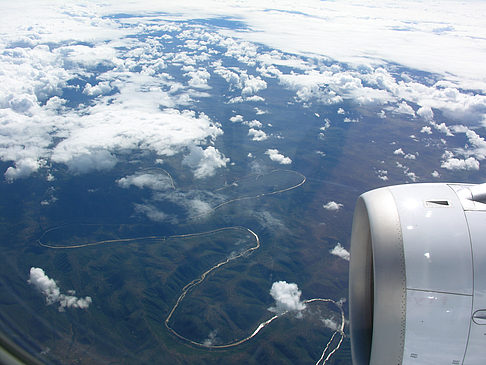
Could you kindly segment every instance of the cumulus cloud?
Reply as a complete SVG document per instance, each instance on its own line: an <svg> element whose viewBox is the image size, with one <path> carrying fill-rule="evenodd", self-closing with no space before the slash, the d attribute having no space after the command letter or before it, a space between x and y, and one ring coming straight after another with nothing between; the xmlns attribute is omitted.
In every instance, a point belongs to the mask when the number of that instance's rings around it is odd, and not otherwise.
<svg viewBox="0 0 486 365"><path fill-rule="evenodd" d="M415 182L419 180L419 177L412 171L411 171L409 167L402 164L397 161L396 164L396 166L402 170L404 175L412 181Z"/></svg>
<svg viewBox="0 0 486 365"><path fill-rule="evenodd" d="M195 169L194 176L199 179L205 178L211 176L213 176L218 168L225 167L230 160L231 159L227 158L213 146L209 146L205 149L196 145L195 147L190 148L190 153L184 157L183 164L187 165Z"/></svg>
<svg viewBox="0 0 486 365"><path fill-rule="evenodd" d="M283 155L276 149L266 149L268 150L264 153L267 155L268 155L271 160L280 163L278 164L282 164L287 165L292 163L292 161L290 158Z"/></svg>
<svg viewBox="0 0 486 365"><path fill-rule="evenodd" d="M169 175L160 173L138 173L140 174L129 175L120 179L116 181L119 186L123 188L128 188L131 186L135 186L139 188L144 188L146 187L153 190L165 190L170 188L174 188L173 182Z"/></svg>
<svg viewBox="0 0 486 365"><path fill-rule="evenodd" d="M53 7L44 13L46 19L38 18L34 11L29 15L38 20L27 32L32 42L9 42L9 44L21 44L26 47L5 50L0 57L0 119L3 124L0 139L0 159L13 162L4 175L9 181L28 176L50 162L66 164L73 173L81 173L110 169L116 165L118 153L133 150L149 150L165 157L184 151L186 147L201 145L223 133L220 127L203 115L196 116L195 112L166 109L191 104L193 99L208 96L203 92L191 89L206 89L210 74L203 68L194 68L187 72L189 88L162 72L176 56L162 53L160 46L154 39L133 38L128 35L139 33L142 29L120 28L120 25L90 10L90 17L84 11L73 18ZM84 104L75 105L79 98L73 97L69 101L59 98L64 93L79 93ZM63 23L62 32L51 32L52 23L58 20ZM81 44L72 44L65 39L76 40ZM186 56L199 59L202 55ZM11 39L19 35L12 32Z"/></svg>
<svg viewBox="0 0 486 365"><path fill-rule="evenodd" d="M267 111L259 109L261 108L256 107L254 109L257 115L259 115L266 114L267 112Z"/></svg>
<svg viewBox="0 0 486 365"><path fill-rule="evenodd" d="M420 131L422 133L428 134L432 134L432 131L430 126L423 126Z"/></svg>
<svg viewBox="0 0 486 365"><path fill-rule="evenodd" d="M33 172L37 171L40 166L40 162L35 160L31 158L27 158L19 160L15 163L15 167L8 167L4 175L7 181L11 182L16 179L20 178L24 178L30 176Z"/></svg>
<svg viewBox="0 0 486 365"><path fill-rule="evenodd" d="M450 130L449 128L445 123L441 123L439 124L432 121L429 123L437 130L447 136L454 136Z"/></svg>
<svg viewBox="0 0 486 365"><path fill-rule="evenodd" d="M449 170L479 170L480 165L479 161L474 158L475 157L471 157L464 159L460 159L452 157L449 157L441 163L441 167L446 169Z"/></svg>
<svg viewBox="0 0 486 365"><path fill-rule="evenodd" d="M335 247L331 250L330 251L331 254L339 257L347 261L351 260L350 259L350 253L338 242Z"/></svg>
<svg viewBox="0 0 486 365"><path fill-rule="evenodd" d="M248 135L251 136L253 141L262 141L268 139L268 137L266 133L264 131L252 128L250 128L248 132Z"/></svg>
<svg viewBox="0 0 486 365"><path fill-rule="evenodd" d="M74 308L87 309L92 302L92 298L88 296L81 298L75 296L75 291L71 290L68 291L68 295L61 293L60 289L55 281L46 275L43 269L39 268L31 267L29 278L27 282L32 285L44 295L46 299L46 304L49 305L57 303L59 304L58 311L63 312L67 308Z"/></svg>
<svg viewBox="0 0 486 365"><path fill-rule="evenodd" d="M245 96L256 94L257 92L266 88L267 87L267 83L259 77L249 76L245 74L243 78L242 76L244 87L243 85L242 91L242 95Z"/></svg>
<svg viewBox="0 0 486 365"><path fill-rule="evenodd" d="M465 128L465 133L468 140L472 148L471 154L473 154L476 158L481 159L481 160L486 159L486 140L474 131L469 129L470 128Z"/></svg>
<svg viewBox="0 0 486 365"><path fill-rule="evenodd" d="M378 169L378 178L382 180L383 181L388 181L388 175L387 177L388 172L389 171L380 169L379 171Z"/></svg>
<svg viewBox="0 0 486 365"><path fill-rule="evenodd" d="M251 120L253 121L249 121L243 122L243 124L251 128L262 128L262 126L263 126L261 122L257 120Z"/></svg>
<svg viewBox="0 0 486 365"><path fill-rule="evenodd" d="M241 90L241 97L248 97L253 96L259 91L267 88L267 83L258 76L249 75L246 70L240 70L242 69L234 70L236 69L231 70L227 69L220 64L216 67L214 72L225 79L230 85L233 89L237 89Z"/></svg>
<svg viewBox="0 0 486 365"><path fill-rule="evenodd" d="M340 210L343 206L343 204L335 202L336 201L329 201L329 202L323 205L323 208L330 211L336 211Z"/></svg>
<svg viewBox="0 0 486 365"><path fill-rule="evenodd" d="M437 21L452 24L447 31L438 32L420 19L412 26L404 21L417 5L413 3L398 7L385 3L372 7L370 1L357 4L326 3L322 6L302 5L297 14L291 1L281 1L278 6L285 11L269 11L266 2L236 7L232 4L218 5L218 13L226 16L237 15L249 26L245 31L206 32L203 25L196 30L185 27L184 23L154 22L138 18L141 27L126 27L107 16L121 11L136 16L149 10L134 4L79 8L73 5L68 12L49 5L40 15L36 6L21 9L14 4L4 8L9 21L3 24L2 54L0 58L0 118L4 123L0 140L0 159L13 163L4 174L9 181L28 176L51 162L64 163L74 174L115 167L119 153L138 148L168 157L214 139L223 132L216 122L201 123L195 115L184 122L172 115L166 118L167 108L190 107L207 94L209 80L216 74L228 82L231 93L229 102L259 102L264 99L256 94L268 87L266 77L295 92L296 98L308 105L312 102L334 104L350 98L360 104L394 105L390 110L417 116L432 123L423 133L429 133L433 127L451 137L450 127L433 122L435 109L446 117L465 122L486 120L486 96L471 90L486 90L486 80L481 74L483 48L469 42L483 21L473 9L483 6L477 3L452 9L457 2L451 1L451 8L428 4ZM206 3L192 2L181 9L177 4L163 5L166 14L177 12L180 19L189 19L194 10L203 15L207 14ZM143 36L151 32L174 32L180 42L178 52L166 52L156 38ZM405 72L398 75L387 67L389 62L435 73L425 82L414 74ZM66 90L73 93L77 89L88 102L78 108L62 102L60 98ZM462 58L448 57L450 48L446 43L453 43L467 56L470 67L464 68ZM169 65L179 67L188 82L181 81L166 73ZM362 35L380 34L380 37L356 36L345 24L355 23L365 30ZM256 142L269 137L255 124L249 134ZM156 14L161 6L153 3L147 6ZM62 32L51 31L60 27L51 26L58 21L63 23ZM247 70L236 66L235 59L251 67ZM210 56L219 52L226 56L215 61ZM456 27L463 19L467 19L468 28ZM427 52L422 46L434 44L434 52ZM320 60L325 56L338 61L332 64ZM316 56L316 61L303 58L310 52ZM74 87L70 81L89 80ZM410 54L408 45L412 43L418 46ZM163 33L159 39L177 39ZM363 12L374 16L370 17L355 17ZM340 16L330 19L328 15L330 11ZM463 153L464 161L473 156ZM265 46L275 49L268 53ZM347 122L359 121L348 117ZM213 75L205 67L212 67ZM406 23L406 32L400 31ZM344 23L334 19L347 19ZM480 155L473 155L480 162Z"/></svg>
<svg viewBox="0 0 486 365"><path fill-rule="evenodd" d="M109 93L112 89L111 84L107 81L102 81L95 85L94 86L87 82L84 88L83 93L84 94L91 96L97 96Z"/></svg>
<svg viewBox="0 0 486 365"><path fill-rule="evenodd" d="M52 161L66 164L72 171L82 173L95 169L100 170L111 168L116 164L117 160L114 152L141 148L154 151L160 155L171 156L178 152L182 152L183 148L189 146L195 151L200 147L194 145L203 141L208 137L213 138L222 133L218 125L211 122L208 117L202 114L197 118L194 112L169 110L152 113L137 110L136 106L133 110L121 110L115 107L100 107L99 113L92 113L77 121L80 125L72 128L69 132L69 136L63 140L54 148L51 159ZM212 146L206 153L210 163L219 156ZM197 175L205 174L202 170Z"/></svg>
<svg viewBox="0 0 486 365"><path fill-rule="evenodd" d="M298 99L304 102L309 102L313 100L329 105L342 102L343 98L337 94L337 91L344 91L343 88L348 91L360 88L361 84L361 80L352 78L351 74L349 76L353 79L346 82L339 76L347 77L344 75L335 75L332 71L322 72L314 70L310 71L307 71L303 74L297 74L293 73L289 74L279 74L279 80L282 85L290 89L295 91Z"/></svg>
<svg viewBox="0 0 486 365"><path fill-rule="evenodd" d="M243 116L238 114L239 115L236 115L230 118L230 121L234 123L241 122L243 122Z"/></svg>
<svg viewBox="0 0 486 365"><path fill-rule="evenodd" d="M190 80L188 82L189 86L196 88L207 89L209 88L208 81L210 79L210 75L208 71L202 68L194 71L190 71L184 75L190 77Z"/></svg>
<svg viewBox="0 0 486 365"><path fill-rule="evenodd" d="M421 106L417 111L417 115L418 115L428 121L432 120L434 116L434 114L432 110L429 106Z"/></svg>
<svg viewBox="0 0 486 365"><path fill-rule="evenodd" d="M413 116L415 116L415 112L413 108L404 101L402 101L395 110L395 112L403 114L407 114Z"/></svg>
<svg viewBox="0 0 486 365"><path fill-rule="evenodd" d="M270 291L270 295L274 298L275 302L275 306L267 309L273 312L280 315L290 311L291 312L300 312L306 308L305 304L300 299L302 293L298 288L297 284L293 283L288 283L285 281L279 281L273 283Z"/></svg>
<svg viewBox="0 0 486 365"><path fill-rule="evenodd" d="M108 151L103 149L89 149L85 151L80 151L77 153L71 153L75 151L69 151L64 148L56 149L55 153L52 157L52 161L57 162L61 162L67 165L70 171L77 174L81 174L96 170L97 171L108 170L114 167L117 162L116 156ZM65 147L64 143L61 147Z"/></svg>
<svg viewBox="0 0 486 365"><path fill-rule="evenodd" d="M260 102L266 100L262 97L257 95L252 95L254 96L250 96L244 97L240 96L232 98L227 102L230 104L247 102Z"/></svg>

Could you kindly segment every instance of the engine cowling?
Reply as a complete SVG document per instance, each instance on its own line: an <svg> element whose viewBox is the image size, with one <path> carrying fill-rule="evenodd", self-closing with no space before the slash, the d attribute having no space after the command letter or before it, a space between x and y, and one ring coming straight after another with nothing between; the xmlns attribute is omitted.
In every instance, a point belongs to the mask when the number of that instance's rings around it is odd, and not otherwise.
<svg viewBox="0 0 486 365"><path fill-rule="evenodd" d="M358 199L355 210L352 229L349 295L351 346L354 365L447 364L485 364L486 358L486 185L444 184L414 184L393 186L374 190L361 195Z"/></svg>

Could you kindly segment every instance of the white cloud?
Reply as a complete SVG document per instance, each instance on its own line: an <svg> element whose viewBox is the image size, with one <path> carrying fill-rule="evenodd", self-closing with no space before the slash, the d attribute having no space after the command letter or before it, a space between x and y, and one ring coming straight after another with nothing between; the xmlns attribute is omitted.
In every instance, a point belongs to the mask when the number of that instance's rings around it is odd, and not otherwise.
<svg viewBox="0 0 486 365"><path fill-rule="evenodd" d="M280 154L278 150L276 149L266 149L268 150L264 153L267 155L268 155L271 160L280 163L278 164L282 164L287 165L292 163L292 160L288 157L283 156L285 155Z"/></svg>
<svg viewBox="0 0 486 365"><path fill-rule="evenodd" d="M408 171L404 171L405 175L413 182L414 182L418 181L418 177L414 172L407 170Z"/></svg>
<svg viewBox="0 0 486 365"><path fill-rule="evenodd" d="M227 197L206 191L193 190L185 192L177 190L169 190L171 191L157 192L151 196L150 203L144 204L139 204L142 206L136 208L137 212L145 214L149 219L162 221L171 220L175 222L174 217L160 211L155 205L159 202L166 202L168 201L177 205L184 210L186 218L199 218L209 215L214 209L212 208L227 200Z"/></svg>
<svg viewBox="0 0 486 365"><path fill-rule="evenodd" d="M400 149L396 149L393 153L395 155L405 155L404 150L403 152L402 148L398 148Z"/></svg>
<svg viewBox="0 0 486 365"><path fill-rule="evenodd" d="M264 98L260 96L256 95L251 96L245 97L239 96L232 98L229 100L228 101L229 104L239 103L248 102L260 102L264 101Z"/></svg>
<svg viewBox="0 0 486 365"><path fill-rule="evenodd" d="M445 159L441 164L441 167L446 169L449 170L479 170L480 165L479 161L474 158L475 157L471 157L464 159L460 159L452 157Z"/></svg>
<svg viewBox="0 0 486 365"><path fill-rule="evenodd" d="M467 152L472 154L477 158L481 160L486 159L486 143L485 139L476 133L475 131L467 129L465 132L468 141L473 148L469 151Z"/></svg>
<svg viewBox="0 0 486 365"><path fill-rule="evenodd" d="M120 179L116 181L119 186L123 188L128 188L132 185L142 189L146 187L153 190L166 190L174 187L172 180L167 174L157 173L138 173L140 174L129 175Z"/></svg>
<svg viewBox="0 0 486 365"><path fill-rule="evenodd" d="M52 161L66 164L72 171L81 173L95 169L100 170L113 167L116 163L115 152L141 148L153 151L160 155L170 156L182 151L184 147L190 146L196 149L195 143L203 142L206 137L215 137L223 131L203 114L198 117L192 112L167 111L152 113L136 110L126 110L115 107L106 107L100 106L97 111L80 118L73 118L69 135L54 148L51 159ZM214 157L210 152L206 152L209 158Z"/></svg>
<svg viewBox="0 0 486 365"><path fill-rule="evenodd" d="M232 88L241 90L241 97L250 97L260 91L267 88L267 83L258 76L249 75L246 70L231 70L227 69L220 64L215 68L214 72L225 79L231 86Z"/></svg>
<svg viewBox="0 0 486 365"><path fill-rule="evenodd" d="M57 48L55 52L62 56L64 64L67 68L76 67L94 67L102 65L112 65L118 61L116 54L116 50L112 47L108 45L104 45L100 44L93 47L84 45L74 45Z"/></svg>
<svg viewBox="0 0 486 365"><path fill-rule="evenodd" d="M156 222L162 222L168 220L169 218L167 214L161 211L151 204L134 204L135 212L140 214L144 214L148 218L153 221Z"/></svg>
<svg viewBox="0 0 486 365"><path fill-rule="evenodd" d="M81 174L95 170L99 171L112 169L116 165L117 161L116 157L108 151L103 149L89 149L82 151L77 151L76 153L72 153L66 149L62 151L56 149L55 153L52 157L52 161L57 162L61 162L67 165L72 173Z"/></svg>
<svg viewBox="0 0 486 365"><path fill-rule="evenodd" d="M189 154L185 156L183 160L183 164L187 165L195 169L194 176L199 179L205 178L214 175L217 169L225 166L231 160L225 157L222 153L212 146L209 146L205 149L198 146L190 147Z"/></svg>
<svg viewBox="0 0 486 365"><path fill-rule="evenodd" d="M410 171L410 168L404 165L403 165L397 161L396 162L396 166L402 170L404 174L408 178L413 182L415 182L419 180L419 178L414 172Z"/></svg>
<svg viewBox="0 0 486 365"><path fill-rule="evenodd" d="M320 127L321 132L322 131L326 131L331 125L330 120L327 118L325 118L324 121L324 125Z"/></svg>
<svg viewBox="0 0 486 365"><path fill-rule="evenodd" d="M231 116L230 121L234 123L239 122L243 122L243 116L241 115L236 115L232 117Z"/></svg>
<svg viewBox="0 0 486 365"><path fill-rule="evenodd" d="M259 115L266 114L267 112L267 111L259 109L261 108L256 107L254 109L257 115Z"/></svg>
<svg viewBox="0 0 486 365"><path fill-rule="evenodd" d="M255 94L259 91L264 89L267 87L267 83L259 77L249 76L248 77L245 73L243 79L243 81L244 85L242 89L242 94L243 96L247 96Z"/></svg>
<svg viewBox="0 0 486 365"><path fill-rule="evenodd" d="M7 181L11 182L16 179L20 178L24 178L30 176L33 172L37 171L40 166L40 162L35 160L31 158L19 159L15 164L15 167L8 167L4 175Z"/></svg>
<svg viewBox="0 0 486 365"><path fill-rule="evenodd" d="M162 72L170 55L161 53L159 43L153 39L138 39L128 36L142 32L142 28L123 28L114 21L96 14L95 8L78 8L74 4L69 12L46 5L33 8L22 21L18 22L18 33L13 31L11 37L21 37L26 31L31 42L3 41L30 47L5 50L0 57L0 119L3 124L0 139L0 159L13 162L4 175L9 181L26 176L53 162L66 164L72 172L79 173L112 168L117 162L117 155L134 149L149 150L163 156L170 156L183 151L187 147L200 145L216 138L223 131L203 114L197 116L192 112L161 109L192 104L192 98L206 97L205 93L189 89ZM59 97L66 88L81 92L89 98L97 97L90 105L70 106ZM189 84L194 88L206 88L209 74L204 68L194 68L186 74L190 77ZM68 85L69 81L89 78L96 80L76 86ZM29 31L21 23L28 18L36 19ZM86 41L84 45L64 45L66 40ZM57 47L48 46L42 42L50 42ZM59 20L63 26L55 26ZM9 11L16 11L14 5Z"/></svg>
<svg viewBox="0 0 486 365"><path fill-rule="evenodd" d="M439 124L432 121L429 123L437 130L447 136L454 136L450 130L449 128L445 123L441 123Z"/></svg>
<svg viewBox="0 0 486 365"><path fill-rule="evenodd" d="M332 330L332 331L336 331L339 329L339 325L335 319L333 318L324 318L326 319L322 319L324 326Z"/></svg>
<svg viewBox="0 0 486 365"><path fill-rule="evenodd" d="M197 199L188 200L186 204L189 208L190 212L190 216L194 217L201 216L205 216L212 212L214 210L213 209L209 203L202 200L195 198Z"/></svg>
<svg viewBox="0 0 486 365"><path fill-rule="evenodd" d="M252 140L257 141L262 141L267 139L268 137L264 131L255 129L254 128L250 128L248 132L248 135L252 137Z"/></svg>
<svg viewBox="0 0 486 365"><path fill-rule="evenodd" d="M296 312L300 312L306 308L305 304L300 300L301 292L298 288L297 284L293 283L288 283L285 281L279 281L273 283L270 291L270 295L274 298L275 302L275 306L268 309L273 312L278 314L282 314L289 311Z"/></svg>
<svg viewBox="0 0 486 365"><path fill-rule="evenodd" d="M186 75L190 77L190 79L188 82L189 86L196 88L207 89L209 88L208 81L210 78L210 74L204 69L200 69L195 71L191 71L185 74Z"/></svg>
<svg viewBox="0 0 486 365"><path fill-rule="evenodd" d="M213 330L209 333L208 338L207 338L203 341L203 345L206 346L212 346L216 344L217 340L217 330Z"/></svg>
<svg viewBox="0 0 486 365"><path fill-rule="evenodd" d="M251 120L253 121L249 121L243 122L243 124L249 126L247 127L256 128L262 128L262 126L263 126L261 122L257 120Z"/></svg>
<svg viewBox="0 0 486 365"><path fill-rule="evenodd" d="M114 20L101 18L101 16L116 13L155 13L162 10L166 13L177 14L180 19L211 17L236 17L248 25L244 32L225 30L225 33L247 40L226 39L221 43L226 49L226 54L248 64L254 64L258 53L254 43L263 44L272 48L295 55L323 55L340 62L371 66L388 62L416 69L440 74L463 87L484 88L484 77L477 75L482 75L484 54L483 40L476 35L482 34L483 22L481 15L486 12L485 5L480 2L449 1L445 3L420 3L405 1L397 5L392 1L384 1L377 4L371 0L356 2L324 2L310 1L297 5L291 0L278 1L279 10L271 10L276 6L268 1L247 1L236 6L231 2L224 3L208 0L202 2L188 0L182 5L178 2L164 4L163 9L158 2L128 3L110 2L103 7L90 6L82 10L90 16L87 20L80 16L69 19L69 15L75 13L82 14L73 4L66 18L65 31L69 40L75 34L82 33L80 28L94 19L106 27ZM21 13L28 24L35 24L35 20L40 19L43 25L51 25L53 4L47 11L39 11L38 7L22 6L9 5L5 7L6 19L22 19ZM8 34L20 21L5 22L3 34ZM101 37L90 28L84 38ZM267 63L276 64L281 57L276 55ZM436 24L445 24L446 31L438 31ZM450 49L458 50L452 55ZM117 29L110 29L113 34Z"/></svg>
<svg viewBox="0 0 486 365"><path fill-rule="evenodd" d="M331 254L339 257L347 261L351 260L350 259L350 253L338 242L335 247L331 250L330 251Z"/></svg>
<svg viewBox="0 0 486 365"><path fill-rule="evenodd" d="M432 110L429 106L421 106L417 111L417 115L418 115L428 121L432 120L434 116L434 114Z"/></svg>
<svg viewBox="0 0 486 365"><path fill-rule="evenodd" d="M31 267L29 278L27 282L32 285L44 295L46 299L46 304L49 305L56 303L60 304L59 305L58 309L61 313L66 308L76 308L87 309L92 302L92 298L88 296L84 298L79 298L73 295L76 293L72 290L68 291L68 295L61 293L60 289L55 281L46 275L43 269L39 268Z"/></svg>
<svg viewBox="0 0 486 365"><path fill-rule="evenodd" d="M422 133L428 134L432 134L432 131L430 126L423 126L421 130L419 131Z"/></svg>
<svg viewBox="0 0 486 365"><path fill-rule="evenodd" d="M388 175L387 177L388 171L386 170L378 170L378 178L382 180L383 181L388 181Z"/></svg>
<svg viewBox="0 0 486 365"><path fill-rule="evenodd" d="M395 110L395 112L403 114L407 114L413 116L415 116L415 112L413 108L404 101L402 101Z"/></svg>
<svg viewBox="0 0 486 365"><path fill-rule="evenodd" d="M109 93L112 89L111 84L107 81L103 81L93 86L89 83L86 84L82 93L90 96L97 96Z"/></svg>
<svg viewBox="0 0 486 365"><path fill-rule="evenodd" d="M295 91L297 98L305 103L318 102L330 105L350 98L359 104L396 105L397 111L419 116L443 133L452 137L450 129L443 123L433 123L434 109L462 123L484 121L486 113L486 96L472 90L486 90L486 78L482 72L485 40L477 35L483 32L482 11L486 6L480 2L462 3L452 0L445 5L425 4L426 12L417 10L425 6L408 0L397 5L387 0L377 5L370 0L362 2L320 2L312 0L298 6L290 0L279 1L279 11L273 10L270 2L252 0L237 6L231 2L222 4L209 0L202 2L187 0L182 7L179 3L164 4L164 14L160 14L161 5L156 3L123 3L108 1L105 6L66 4L61 7L46 3L31 2L28 7L13 3L4 6L5 21L0 26L2 35L0 65L0 119L3 123L0 139L0 159L13 163L4 174L9 181L28 176L51 162L64 163L75 173L112 168L118 162L117 155L139 148L167 157L197 146L204 146L223 132L216 124L199 130L196 116L187 119L182 133L177 129L185 123L172 123L163 108L189 107L208 94L204 92L211 75L205 68L212 51L243 62L259 72L259 76L238 67L223 67L223 61L208 63L214 72L224 78L238 94L228 102L260 102L264 99L256 94L268 87L266 76ZM174 13L180 20L236 16L248 26L244 32L227 29L223 32L207 32L204 27L185 29L183 23L171 23ZM72 108L59 98L72 80L90 79L90 84L79 85L79 91L91 99L87 107ZM166 52L159 42L173 37L166 34L158 38L137 36L152 31L173 31L185 44L176 52ZM386 68L390 63L434 73L426 83L412 73L404 72L399 75ZM170 65L180 67L188 78L188 83L177 82L163 72ZM125 26L108 15L120 13L139 15L152 14L149 22L141 17L122 19ZM255 128L251 133L254 140L265 140L267 134ZM462 150L464 161L471 157L482 160L476 147L472 157ZM338 61L329 66L323 59ZM433 24L446 24L441 31ZM313 54L312 61L300 56ZM267 52L265 46L276 49ZM450 54L452 45L457 52Z"/></svg>
<svg viewBox="0 0 486 365"><path fill-rule="evenodd" d="M323 205L324 210L325 209L331 211L336 211L340 210L343 206L343 204L335 202L336 201L330 201Z"/></svg>

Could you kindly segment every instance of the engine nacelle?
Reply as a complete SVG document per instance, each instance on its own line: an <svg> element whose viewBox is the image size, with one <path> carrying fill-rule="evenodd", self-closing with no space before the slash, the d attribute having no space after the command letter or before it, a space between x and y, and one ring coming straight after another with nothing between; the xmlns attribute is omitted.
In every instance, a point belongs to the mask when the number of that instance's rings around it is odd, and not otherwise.
<svg viewBox="0 0 486 365"><path fill-rule="evenodd" d="M349 299L351 342L354 365L463 364L486 364L486 185L442 184L414 184L394 186L374 190L360 195L355 209L351 242Z"/></svg>

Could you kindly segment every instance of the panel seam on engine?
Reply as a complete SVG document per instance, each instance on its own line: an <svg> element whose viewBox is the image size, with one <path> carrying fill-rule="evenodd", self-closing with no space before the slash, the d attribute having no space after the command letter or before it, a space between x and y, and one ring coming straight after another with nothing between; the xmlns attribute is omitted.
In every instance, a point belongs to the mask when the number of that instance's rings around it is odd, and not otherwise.
<svg viewBox="0 0 486 365"><path fill-rule="evenodd" d="M407 288L407 290L423 292L428 292L440 294L446 294L462 296L472 297L474 295L470 294L457 293L451 292L434 290L422 289L411 288Z"/></svg>

